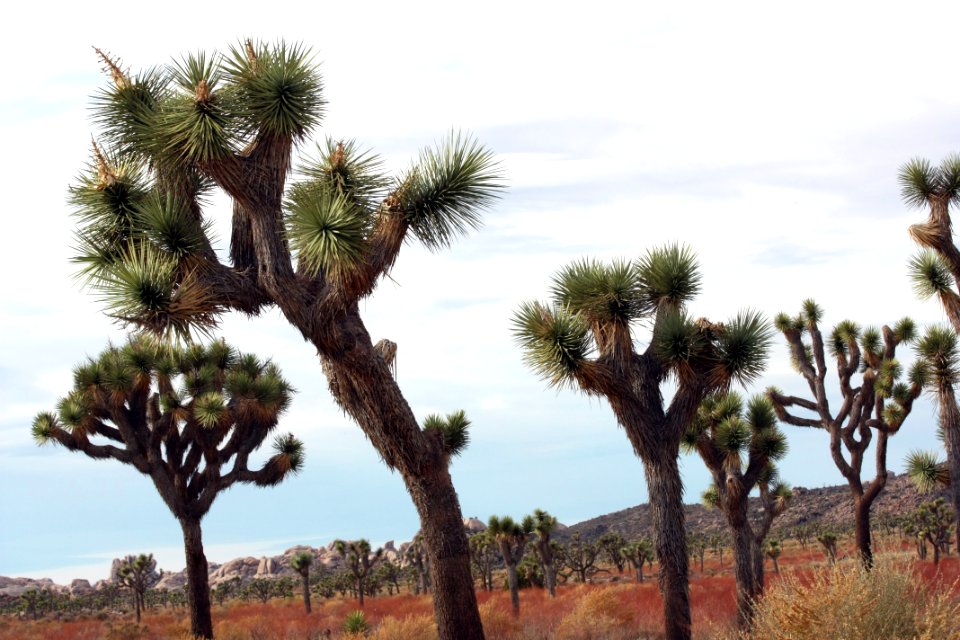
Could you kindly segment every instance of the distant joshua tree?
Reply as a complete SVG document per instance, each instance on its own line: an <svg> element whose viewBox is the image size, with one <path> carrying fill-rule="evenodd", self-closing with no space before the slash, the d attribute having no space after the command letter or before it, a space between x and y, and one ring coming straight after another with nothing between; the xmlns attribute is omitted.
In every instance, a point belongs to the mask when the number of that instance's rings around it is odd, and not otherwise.
<svg viewBox="0 0 960 640"><path fill-rule="evenodd" d="M487 591L492 591L493 587L493 583L492 572L498 550L497 543L487 530L473 535L469 539L469 543L473 565L480 577L482 588Z"/></svg>
<svg viewBox="0 0 960 640"><path fill-rule="evenodd" d="M556 597L556 584L557 570L552 543L551 536L558 526L558 522L556 518L540 508L534 510L533 514L525 517L522 525L523 529L532 531L535 535L532 545L532 548L543 573L545 584L551 597Z"/></svg>
<svg viewBox="0 0 960 640"><path fill-rule="evenodd" d="M922 560L926 558L926 542L932 546L934 553L934 565L938 565L942 554L949 553L952 525L955 516L943 498L937 498L932 501L923 503L910 516L906 529L908 534L917 537L919 554Z"/></svg>
<svg viewBox="0 0 960 640"><path fill-rule="evenodd" d="M303 597L306 613L310 614L312 610L310 598L310 569L313 563L314 558L312 552L297 552L291 559L291 568L301 576L302 582Z"/></svg>
<svg viewBox="0 0 960 640"><path fill-rule="evenodd" d="M624 568L626 564L626 560L622 554L622 550L627 543L623 536L616 532L608 531L601 535L597 540L597 544L604 559L616 568L619 575L622 575Z"/></svg>
<svg viewBox="0 0 960 640"><path fill-rule="evenodd" d="M821 545L830 563L835 564L837 557L837 550L838 536L831 532L823 532L817 536L817 540Z"/></svg>
<svg viewBox="0 0 960 640"><path fill-rule="evenodd" d="M808 385L811 397L788 396L774 387L767 392L781 421L794 426L821 429L829 434L829 451L835 465L846 480L852 495L856 547L865 566L872 566L872 552L870 518L872 506L887 483L887 440L898 432L911 411L914 401L922 392L925 379L924 367L918 361L910 370L908 384L900 382L902 367L896 357L897 346L914 341L916 330L912 320L904 318L893 327L862 329L855 323L846 319L835 326L825 342L820 327L823 311L812 299L803 302L801 313L794 317L781 313L776 317L776 326L783 334L790 349L794 366ZM827 352L834 358L842 402L839 407L831 408L825 382L828 371ZM862 478L862 469L866 452L876 436L874 478L865 484ZM808 415L793 413L798 408Z"/></svg>
<svg viewBox="0 0 960 640"><path fill-rule="evenodd" d="M782 552L782 546L780 540L772 539L768 541L765 550L765 555L770 558L773 564L775 574L779 574L779 568L778 559Z"/></svg>
<svg viewBox="0 0 960 640"><path fill-rule="evenodd" d="M763 591L763 542L774 516L782 512L790 493L788 487L775 480L774 461L781 459L787 452L786 438L777 427L776 416L771 402L763 396L753 396L744 412L743 399L736 392L710 395L702 402L696 417L684 436L683 448L698 452L713 476L713 485L703 494L706 506L719 508L725 516L733 538L733 543L739 624L744 630L749 626L754 602ZM757 487L761 487L761 493L766 498L764 518L755 532L749 517L749 494ZM771 497L770 484L773 494L781 497L779 501Z"/></svg>
<svg viewBox="0 0 960 640"><path fill-rule="evenodd" d="M651 562L654 558L653 545L648 539L640 539L629 543L621 549L622 556L629 562L636 572L636 579L638 583L642 583L644 579L643 567L644 563Z"/></svg>
<svg viewBox="0 0 960 640"><path fill-rule="evenodd" d="M709 393L727 389L733 382L749 382L762 372L770 340L769 326L758 313L744 312L724 325L690 317L685 306L700 290L700 277L693 252L675 245L652 250L637 261L616 260L610 264L584 259L566 266L553 279L551 303L525 302L514 316L514 332L529 365L554 387L571 386L591 396L605 397L644 467L653 521L655 550L660 563L660 587L663 594L666 635L671 640L690 639L690 605L682 489L678 463L680 441L701 402ZM638 353L632 328L634 323L646 323L652 330L649 345ZM672 379L677 385L669 406L664 406L662 386Z"/></svg>
<svg viewBox="0 0 960 640"><path fill-rule="evenodd" d="M249 458L270 435L290 400L291 388L275 365L248 354L240 354L222 341L182 348L162 344L148 337L138 337L119 347L112 347L74 369L74 389L59 401L57 413L39 413L31 428L38 445L52 442L97 459L113 458L150 477L161 498L179 522L183 533L187 565L188 598L193 636L213 638L208 568L203 549L200 522L221 492L240 482L272 487L302 468L304 455L301 442L289 434L274 438L274 455L255 471L248 468Z"/></svg>
<svg viewBox="0 0 960 640"><path fill-rule="evenodd" d="M499 517L494 515L489 518L487 531L496 540L507 571L508 584L511 594L511 601L514 613L519 614L520 606L518 588L517 566L524 556L533 526L532 520L519 523L515 522L510 516Z"/></svg>
<svg viewBox="0 0 960 640"><path fill-rule="evenodd" d="M383 557L384 548L378 548L372 552L370 543L365 538L353 541L335 540L334 546L339 555L344 559L348 569L353 576L355 581L360 606L364 607L364 595L366 588L366 580L371 571Z"/></svg>
<svg viewBox="0 0 960 640"><path fill-rule="evenodd" d="M565 567L569 569L574 577L575 582L584 583L596 572L596 561L599 554L599 549L596 544L583 540L579 531L574 533L566 544L557 547L557 551Z"/></svg>
<svg viewBox="0 0 960 640"><path fill-rule="evenodd" d="M162 573L158 573L156 569L157 564L152 554L141 554L136 556L130 555L123 559L117 572L117 578L120 585L131 590L133 597L137 625L141 622L141 613L144 608L145 596L146 591L157 583L162 578Z"/></svg>

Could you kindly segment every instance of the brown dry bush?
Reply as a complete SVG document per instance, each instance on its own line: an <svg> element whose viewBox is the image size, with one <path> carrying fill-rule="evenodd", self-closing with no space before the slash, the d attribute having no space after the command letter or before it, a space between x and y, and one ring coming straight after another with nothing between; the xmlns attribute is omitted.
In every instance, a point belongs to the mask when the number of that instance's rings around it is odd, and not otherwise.
<svg viewBox="0 0 960 640"><path fill-rule="evenodd" d="M823 638L842 638L846 640L907 639L913 640L960 639L960 604L954 596L956 585L940 592L931 589L916 575L908 563L887 556L877 558L873 569L867 572L857 560L852 559L807 575L792 572L770 587L756 609L753 632L741 638L781 640L819 640Z"/></svg>
<svg viewBox="0 0 960 640"><path fill-rule="evenodd" d="M373 634L369 636L371 640L437 640L438 635L433 617L428 615L422 615L416 616L411 615L401 618L386 618L379 624Z"/></svg>
<svg viewBox="0 0 960 640"><path fill-rule="evenodd" d="M621 600L617 594L625 587L613 587L591 591L582 597L571 612L562 618L554 632L555 640L625 640L636 637L636 624L633 614L624 608Z"/></svg>

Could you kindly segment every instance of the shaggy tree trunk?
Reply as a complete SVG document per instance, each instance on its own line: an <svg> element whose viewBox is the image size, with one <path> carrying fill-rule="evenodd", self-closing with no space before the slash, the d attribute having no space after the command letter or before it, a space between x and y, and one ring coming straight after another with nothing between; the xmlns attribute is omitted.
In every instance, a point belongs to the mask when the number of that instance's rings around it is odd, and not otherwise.
<svg viewBox="0 0 960 640"><path fill-rule="evenodd" d="M400 471L419 516L427 555L439 640L480 640L484 638L470 566L469 548L458 498L449 473L447 457L441 453L441 442L432 443L422 431L390 371L387 360L373 345L355 306L334 324L326 326L312 338L322 355L323 368L333 397L356 421L387 464Z"/></svg>
<svg viewBox="0 0 960 640"><path fill-rule="evenodd" d="M855 541L858 553L861 560L866 568L872 568L873 564L872 543L870 525L870 511L872 504L872 500L868 501L862 498L855 498L854 509L854 519Z"/></svg>
<svg viewBox="0 0 960 640"><path fill-rule="evenodd" d="M543 566L545 583L550 596L555 598L556 592L556 571L554 561L551 557L550 562L545 562Z"/></svg>
<svg viewBox="0 0 960 640"><path fill-rule="evenodd" d="M207 640L213 638L213 628L211 614L211 607L207 561L203 549L200 521L183 517L180 522L184 537L187 577L187 598L190 611L191 627L191 633L193 637Z"/></svg>
<svg viewBox="0 0 960 640"><path fill-rule="evenodd" d="M765 577L763 545L763 541L755 535L752 544L752 555L754 590L753 597L755 601L763 592L765 587ZM776 566L776 559L774 559L775 563Z"/></svg>
<svg viewBox="0 0 960 640"><path fill-rule="evenodd" d="M431 472L419 478L404 478L420 517L423 537L427 551L435 612L440 640L484 640L483 632L470 565L469 549L458 499L446 464L434 467Z"/></svg>
<svg viewBox="0 0 960 640"><path fill-rule="evenodd" d="M960 532L960 413L952 385L945 385L943 389L938 389L938 398L940 422L945 438L945 444L951 484L950 491L956 522L955 531ZM958 550L960 550L960 542L958 542Z"/></svg>
<svg viewBox="0 0 960 640"><path fill-rule="evenodd" d="M752 532L745 520L744 513L744 521L737 520L735 527L732 522L733 532L733 543L738 627L742 630L748 629L751 624L753 601L757 594L756 580L755 543Z"/></svg>
<svg viewBox="0 0 960 640"><path fill-rule="evenodd" d="M518 588L518 581L516 565L508 563L506 567L508 582L511 598L511 602L514 615L519 615L520 607Z"/></svg>
<svg viewBox="0 0 960 640"><path fill-rule="evenodd" d="M660 564L659 585L664 601L665 632L667 640L688 640L691 636L691 616L690 612L688 555L685 531L685 519L682 500L682 486L676 454L644 461L645 475L647 481L653 526L655 551Z"/></svg>
<svg viewBox="0 0 960 640"><path fill-rule="evenodd" d="M312 612L310 595L309 582L309 574L302 574L303 590L303 596L306 613L309 614Z"/></svg>

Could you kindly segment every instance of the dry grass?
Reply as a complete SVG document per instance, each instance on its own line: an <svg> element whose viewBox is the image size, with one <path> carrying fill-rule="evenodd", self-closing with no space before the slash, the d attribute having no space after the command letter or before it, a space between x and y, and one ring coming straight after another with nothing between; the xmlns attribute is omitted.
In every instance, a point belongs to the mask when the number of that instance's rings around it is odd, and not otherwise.
<svg viewBox="0 0 960 640"><path fill-rule="evenodd" d="M829 637L840 638L847 640L960 638L960 604L957 600L955 588L943 589L922 579L914 570L911 563L895 556L879 556L873 570L867 572L856 560L848 560L817 571L793 572L771 585L757 609L752 638L794 640L818 640Z"/></svg>

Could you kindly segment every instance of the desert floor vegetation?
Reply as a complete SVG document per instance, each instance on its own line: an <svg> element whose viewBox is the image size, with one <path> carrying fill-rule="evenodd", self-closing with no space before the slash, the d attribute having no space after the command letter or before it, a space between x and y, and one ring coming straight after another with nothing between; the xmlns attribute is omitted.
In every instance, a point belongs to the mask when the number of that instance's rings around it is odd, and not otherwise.
<svg viewBox="0 0 960 640"><path fill-rule="evenodd" d="M767 593L756 611L753 635L738 634L734 573L729 558L723 567L714 557L707 561L703 572L692 570L691 591L693 638L726 640L832 638L960 638L960 557L944 557L938 569L930 562L917 560L912 548L886 540L879 544L876 568L868 572L857 562L852 540L844 538L837 564L829 566L822 553L812 547L805 550L792 542L785 543L780 575L769 575ZM631 577L603 582L559 585L554 598L543 588L520 589L521 615L514 615L508 589L477 593L486 636L495 640L628 640L663 637L663 604L654 578L638 585ZM433 640L437 638L430 595L405 594L367 598L363 612L368 631L354 634L345 630L345 620L358 609L354 598L329 598L316 603L308 616L299 597L273 599L267 603L230 601L213 609L215 636L225 640L275 640L349 638L376 640ZM11 617L0 618L0 640L52 639L57 640L187 640L190 636L189 614L183 609L147 609L139 626L132 615L104 615L73 619L18 620Z"/></svg>

